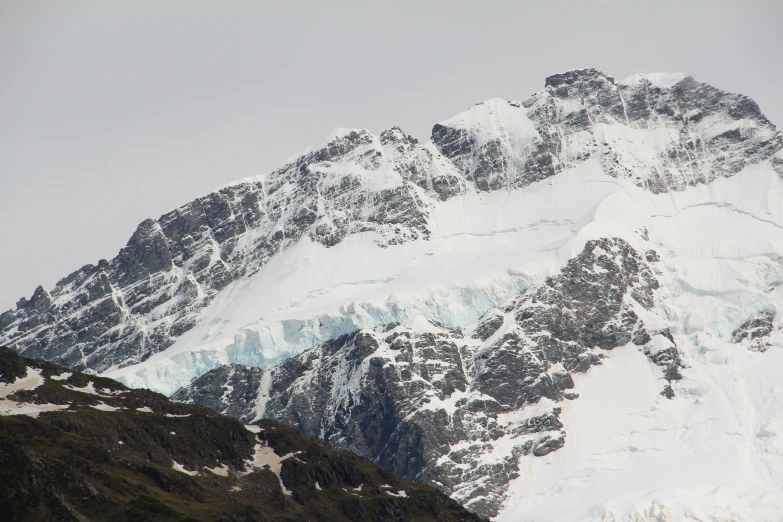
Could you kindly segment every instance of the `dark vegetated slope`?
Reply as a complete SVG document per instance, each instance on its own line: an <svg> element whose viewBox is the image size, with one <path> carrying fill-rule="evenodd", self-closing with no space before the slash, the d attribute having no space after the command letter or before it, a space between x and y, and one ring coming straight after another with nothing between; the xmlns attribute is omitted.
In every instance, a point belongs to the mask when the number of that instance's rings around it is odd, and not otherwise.
<svg viewBox="0 0 783 522"><path fill-rule="evenodd" d="M131 390L112 380L78 373L70 374L55 364L24 358L9 349L0 347L0 407L5 415L0 416L0 512L4 521L70 520L77 521L125 521L212 520L239 521L294 520L342 521L349 520L481 520L435 489L402 479L356 455L307 437L280 422L262 420L249 429L239 422L199 406L174 403L159 394L144 390ZM25 410L28 414L6 414Z"/></svg>

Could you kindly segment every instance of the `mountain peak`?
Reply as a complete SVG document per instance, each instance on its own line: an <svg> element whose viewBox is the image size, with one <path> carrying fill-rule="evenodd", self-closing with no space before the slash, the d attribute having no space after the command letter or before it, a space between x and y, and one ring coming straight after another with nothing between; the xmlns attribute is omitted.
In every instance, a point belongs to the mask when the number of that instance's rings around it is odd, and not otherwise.
<svg viewBox="0 0 783 522"><path fill-rule="evenodd" d="M614 84L614 78L603 73L593 68L576 69L549 76L545 80L545 87L549 87L556 88L562 86L570 86L578 83L597 82L603 81Z"/></svg>

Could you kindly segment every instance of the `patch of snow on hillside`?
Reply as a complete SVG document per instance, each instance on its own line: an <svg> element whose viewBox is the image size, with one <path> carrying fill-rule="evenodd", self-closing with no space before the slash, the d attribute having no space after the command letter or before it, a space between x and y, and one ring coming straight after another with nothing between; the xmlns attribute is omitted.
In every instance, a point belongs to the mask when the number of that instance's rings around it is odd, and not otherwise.
<svg viewBox="0 0 783 522"><path fill-rule="evenodd" d="M13 383L0 383L0 416L15 415L25 415L33 417L37 417L42 412L67 409L70 405L39 404L15 401L8 398L11 394L21 391L33 390L44 384L45 380L40 369L27 367L25 377L17 377Z"/></svg>
<svg viewBox="0 0 783 522"><path fill-rule="evenodd" d="M42 371L36 368L27 367L25 376L16 378L13 383L0 383L0 398L4 398L18 391L28 390L32 390L44 384L45 378L41 375Z"/></svg>
<svg viewBox="0 0 783 522"><path fill-rule="evenodd" d="M283 456L278 456L271 447L267 447L260 444L255 445L255 452L252 460L247 463L251 468L247 473L252 472L252 468L268 469L272 471L277 477L284 494L289 496L293 493L286 488L281 479L280 474L282 467L282 461L296 454L290 453Z"/></svg>

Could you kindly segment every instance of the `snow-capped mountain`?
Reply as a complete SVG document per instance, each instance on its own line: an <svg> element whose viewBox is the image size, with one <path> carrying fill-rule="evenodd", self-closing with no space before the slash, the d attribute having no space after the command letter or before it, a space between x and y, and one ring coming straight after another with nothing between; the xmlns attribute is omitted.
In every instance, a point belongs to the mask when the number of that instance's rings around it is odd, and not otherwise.
<svg viewBox="0 0 783 522"><path fill-rule="evenodd" d="M395 127L376 136L366 130L342 131L324 146L267 175L240 181L154 220L144 221L117 258L85 267L0 316L0 339L24 354L106 374L130 385L177 395L243 419L274 417L370 458L404 476L436 484L475 511L508 520L649 520L708 519L771 520L783 509L783 431L779 385L783 363L778 323L783 267L783 137L748 97L724 92L686 76L668 74L637 75L620 82L590 68L547 77L544 90L519 103L491 99L434 126L431 140L421 143Z"/></svg>

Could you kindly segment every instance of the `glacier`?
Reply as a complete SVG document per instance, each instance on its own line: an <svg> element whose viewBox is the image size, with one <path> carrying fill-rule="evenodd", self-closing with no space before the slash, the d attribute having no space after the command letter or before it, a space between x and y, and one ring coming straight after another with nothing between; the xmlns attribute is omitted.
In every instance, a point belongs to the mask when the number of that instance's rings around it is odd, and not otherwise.
<svg viewBox="0 0 783 522"><path fill-rule="evenodd" d="M350 331L395 322L404 323L419 315L453 327L468 328L487 311L525 288L554 273L590 239L609 236L638 237L643 230L660 240L665 251L678 256L671 269L681 274L675 285L694 299L702 292L713 295L708 305L695 302L667 313L692 328L709 329L725 337L751 314L765 306L766 295L746 288L751 280L762 289L778 284L781 276L780 254L781 198L780 178L768 164L750 167L736 176L674 193L655 195L629 182L606 176L594 162L589 161L529 187L511 192L471 193L431 205L433 237L385 249L374 244L372 235L356 234L330 249L306 239L275 258L248 279L230 284L206 311L201 324L177 340L171 347L136 365L106 373L129 385L147 387L169 394L207 370L229 363L268 367L307 348ZM683 239L671 245L674 237Z"/></svg>

